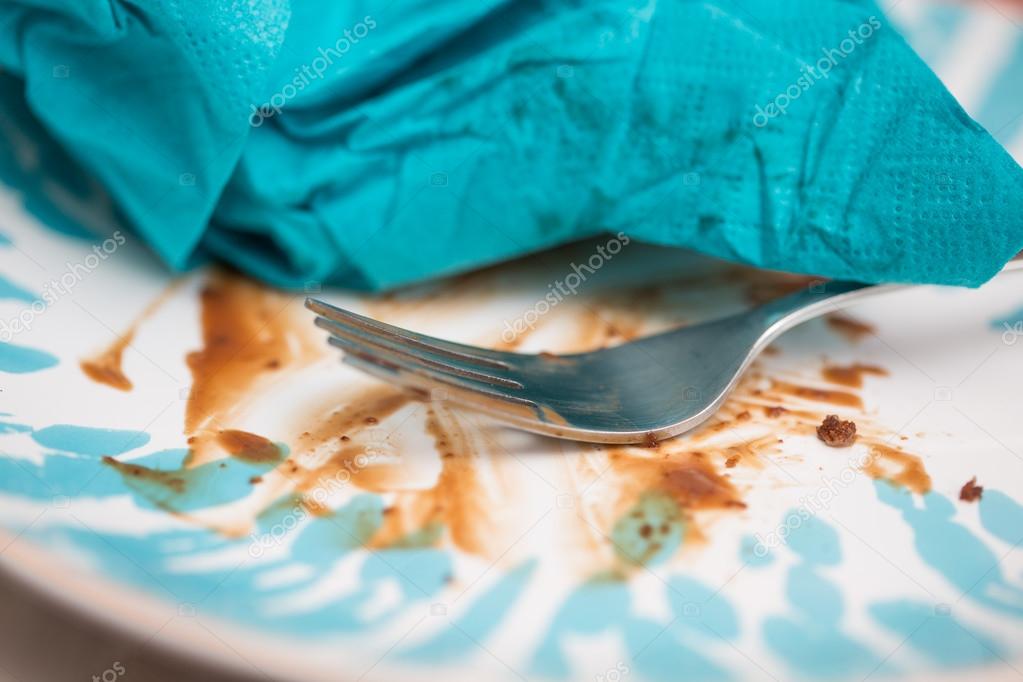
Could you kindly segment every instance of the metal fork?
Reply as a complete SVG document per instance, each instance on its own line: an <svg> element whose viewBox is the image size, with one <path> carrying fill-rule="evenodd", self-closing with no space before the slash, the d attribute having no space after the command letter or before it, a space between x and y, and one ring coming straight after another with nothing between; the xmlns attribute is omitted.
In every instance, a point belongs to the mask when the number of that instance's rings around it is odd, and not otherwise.
<svg viewBox="0 0 1023 682"><path fill-rule="evenodd" d="M617 346L584 353L562 355L503 352L447 341L386 324L309 297L305 305L317 314L316 324L330 333L329 343L345 351L344 362L387 381L425 391L482 412L517 428L566 439L607 443L651 443L691 430L712 416L738 382L744 370L770 342L791 327L871 295L898 290L906 285L871 285L841 281L821 281L779 299L738 314L653 335ZM1023 269L1023 260L1015 260L1002 271Z"/></svg>

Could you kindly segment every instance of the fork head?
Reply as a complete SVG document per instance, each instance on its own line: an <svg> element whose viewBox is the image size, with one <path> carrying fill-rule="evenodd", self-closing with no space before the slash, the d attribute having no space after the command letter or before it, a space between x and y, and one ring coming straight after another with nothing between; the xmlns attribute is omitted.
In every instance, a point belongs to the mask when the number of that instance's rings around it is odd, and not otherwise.
<svg viewBox="0 0 1023 682"><path fill-rule="evenodd" d="M389 325L310 298L305 305L318 314L316 324L331 333L330 342L345 352L345 362L387 381L411 387L485 413L519 428L558 437L593 442L622 443L655 442L689 430L711 416L757 351L764 321L749 313L649 337L612 348L567 355L507 353L451 342Z"/></svg>

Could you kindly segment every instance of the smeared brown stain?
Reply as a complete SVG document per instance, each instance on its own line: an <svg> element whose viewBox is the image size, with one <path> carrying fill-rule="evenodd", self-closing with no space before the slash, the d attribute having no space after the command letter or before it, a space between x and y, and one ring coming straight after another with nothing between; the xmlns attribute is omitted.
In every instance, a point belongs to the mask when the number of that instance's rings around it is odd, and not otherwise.
<svg viewBox="0 0 1023 682"><path fill-rule="evenodd" d="M830 329L852 342L858 342L867 336L873 335L875 331L874 327L868 324L843 315L833 314L825 318Z"/></svg>
<svg viewBox="0 0 1023 682"><path fill-rule="evenodd" d="M190 465L199 465L216 457L217 453L210 446L224 426L230 424L268 375L273 376L282 368L299 366L318 357L324 352L319 339L310 338L308 320L295 320L293 306L298 306L298 298L287 296L234 273L215 272L201 291L201 316L202 348L185 356L193 378L185 415L185 433L195 437Z"/></svg>
<svg viewBox="0 0 1023 682"><path fill-rule="evenodd" d="M735 511L747 508L737 490L727 476L719 473L706 453L698 451L674 452L667 455L640 455L643 451L630 448L617 448L607 452L609 466L619 491L619 499L614 502L620 516L633 508L632 515L643 514L634 506L650 494L661 494L674 501L686 523L685 536L688 541L705 537L695 522L698 513L713 510ZM656 554L659 548L648 548L648 554ZM642 537L642 526L638 531Z"/></svg>
<svg viewBox="0 0 1023 682"><path fill-rule="evenodd" d="M678 466L669 466L663 471L661 486L675 498L683 508L690 509L725 508L746 508L745 503L738 499L738 493L727 479L717 473L711 465L695 457L691 462Z"/></svg>
<svg viewBox="0 0 1023 682"><path fill-rule="evenodd" d="M80 361L80 368L89 378L98 383L102 383L122 391L129 391L133 388L133 384L123 371L122 364L124 350L131 342L134 336L135 330L131 329L116 339L114 343L93 357Z"/></svg>
<svg viewBox="0 0 1023 682"><path fill-rule="evenodd" d="M905 452L887 445L873 442L870 446L870 457L863 470L873 478L886 480L896 484L901 485L918 494L925 494L931 490L932 484L930 477L927 473L920 457Z"/></svg>
<svg viewBox="0 0 1023 682"><path fill-rule="evenodd" d="M175 494L185 493L186 488L186 481L180 470L159 470L120 461L112 457L104 456L102 462L116 470L127 479L135 479L160 486Z"/></svg>
<svg viewBox="0 0 1023 682"><path fill-rule="evenodd" d="M196 457L190 468L164 472L108 461L125 476L169 496L184 493L193 477L217 472L217 466L199 471L193 466L225 455L249 461L277 464L272 474L252 477L251 497L266 508L289 493L314 516L330 516L332 507L313 494L334 481L344 481L343 495L352 494L352 488L385 494L388 506L379 526L368 522L360 542L380 548L445 545L494 560L534 521L518 512L530 489L519 486L495 495L492 473L508 456L483 446L483 431L448 405L429 402L432 394L379 385L357 392L342 386L337 393L304 407L288 441L290 456L282 462L279 448L263 436L235 429L250 406L270 397L276 382L324 355L321 338L306 339L309 321L290 314L292 299L232 274L214 274L202 295L202 347L187 358L195 382L186 412L185 429ZM677 516L641 512L626 532L643 541L642 557L657 555L672 539L707 540L715 518L747 508L743 496L751 476L781 453L782 435L811 436L831 404L856 410L863 405L858 393L800 385L804 379L776 380L751 370L711 424L676 439L646 442L647 448L591 448L585 458L567 445L563 466L591 470L590 480L606 475L592 525L581 521L559 538L586 548L590 567L609 557L608 531L648 494L664 500ZM608 346L647 332L647 315L668 314L643 305L663 298L656 287L647 292L607 296L590 313L567 300L559 314L572 312L577 332L555 340L551 350L559 354ZM873 477L885 478L919 492L931 486L919 457L883 445L882 437L870 431L858 442L875 453L864 470ZM435 452L427 452L432 477L424 481L410 475L413 459L424 454L373 440L396 431L418 411ZM401 294L375 304L397 315L445 306L445 285L436 285L425 298ZM826 381L855 389L862 374L884 374L880 368L854 365L855 370L822 373ZM759 294L774 297L807 286L812 278L783 278L783 284L758 288ZM372 447L384 449L384 457L372 457ZM514 341L515 348L525 340L527 333Z"/></svg>
<svg viewBox="0 0 1023 682"><path fill-rule="evenodd" d="M249 432L238 430L220 430L216 436L216 441L232 456L240 460L252 463L272 463L281 459L283 454L280 448L267 438Z"/></svg>
<svg viewBox="0 0 1023 682"><path fill-rule="evenodd" d="M976 484L976 477L973 477L963 485L960 491L959 497L960 501L971 502L981 499L984 488Z"/></svg>
<svg viewBox="0 0 1023 682"><path fill-rule="evenodd" d="M463 551L483 556L491 555L490 546L495 538L488 536L491 532L486 521L493 503L481 489L477 474L479 455L474 448L470 437L445 408L430 406L425 424L427 432L433 439L437 452L441 455L442 469L433 486L425 490L399 491L394 505L385 517L383 526L372 539L371 546L378 547L400 546L412 536L437 542L445 532L452 545Z"/></svg>
<svg viewBox="0 0 1023 682"><path fill-rule="evenodd" d="M863 387L863 375L883 376L887 376L887 371L877 366L855 363L855 364L844 366L825 366L821 371L822 378L828 382L854 388Z"/></svg>
<svg viewBox="0 0 1023 682"><path fill-rule="evenodd" d="M400 484L401 476L395 467L381 464L370 451L371 447L384 447L383 443L356 442L357 437L369 426L366 420L372 416L376 423L394 414L412 401L412 394L395 387L382 384L350 396L343 406L326 405L320 412L310 414L294 444L295 459L290 459L284 472L293 482L297 491L304 493L318 489L330 481L348 481L364 490L387 491Z"/></svg>
<svg viewBox="0 0 1023 682"><path fill-rule="evenodd" d="M112 343L95 354L80 361L80 367L84 374L94 381L122 391L130 391L134 385L123 369L123 356L126 349L132 342L141 323L153 315L178 288L180 280L173 282L142 310L142 311Z"/></svg>
<svg viewBox="0 0 1023 682"><path fill-rule="evenodd" d="M850 392L812 387L795 384L780 380L774 380L771 386L772 390L813 402L824 403L855 408L863 408L863 403L859 395Z"/></svg>

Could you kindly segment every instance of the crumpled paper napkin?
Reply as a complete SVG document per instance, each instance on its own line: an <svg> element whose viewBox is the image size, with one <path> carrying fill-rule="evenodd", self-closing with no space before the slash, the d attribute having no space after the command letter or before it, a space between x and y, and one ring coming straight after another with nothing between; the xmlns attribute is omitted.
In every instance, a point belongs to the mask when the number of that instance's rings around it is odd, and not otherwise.
<svg viewBox="0 0 1023 682"><path fill-rule="evenodd" d="M105 185L134 230L171 266L182 269L213 256L279 285L300 286L310 281L380 289L480 266L594 234L624 232L632 239L684 247L754 265L846 279L980 285L1023 246L1023 170L963 110L872 3L836 0L646 1L388 0L382 3L317 0L9 0L0 7L0 65L22 86L2 89L2 107L30 112L41 130Z"/></svg>

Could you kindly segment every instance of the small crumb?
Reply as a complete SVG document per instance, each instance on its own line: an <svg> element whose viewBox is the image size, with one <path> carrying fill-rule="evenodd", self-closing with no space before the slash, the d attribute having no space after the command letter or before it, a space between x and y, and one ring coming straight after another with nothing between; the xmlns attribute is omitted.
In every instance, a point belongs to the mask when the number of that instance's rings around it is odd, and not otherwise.
<svg viewBox="0 0 1023 682"><path fill-rule="evenodd" d="M658 440L653 432L647 432L644 437L642 445L643 447L652 448L656 448L658 444Z"/></svg>
<svg viewBox="0 0 1023 682"><path fill-rule="evenodd" d="M765 412L766 416L773 418L776 418L787 412L786 408L779 406L766 407Z"/></svg>
<svg viewBox="0 0 1023 682"><path fill-rule="evenodd" d="M748 410L744 410L736 415L735 419L738 421L745 421L750 419L751 415Z"/></svg>
<svg viewBox="0 0 1023 682"><path fill-rule="evenodd" d="M281 364L280 359L271 359L264 364L265 368L270 369L276 369L280 368Z"/></svg>
<svg viewBox="0 0 1023 682"><path fill-rule="evenodd" d="M741 458L737 455L732 455L727 458L725 462L726 468L734 468Z"/></svg>
<svg viewBox="0 0 1023 682"><path fill-rule="evenodd" d="M830 447L846 447L851 445L855 441L856 435L856 427L855 422L840 420L837 415L827 415L820 426L817 427L817 432L818 438Z"/></svg>
<svg viewBox="0 0 1023 682"><path fill-rule="evenodd" d="M371 425L376 424L380 421L376 418L371 416L364 419L364 423Z"/></svg>
<svg viewBox="0 0 1023 682"><path fill-rule="evenodd" d="M960 491L959 499L966 502L972 502L981 499L984 488L981 486L976 485L976 477L972 477L967 483L963 485Z"/></svg>
<svg viewBox="0 0 1023 682"><path fill-rule="evenodd" d="M342 435L340 439L341 441L346 442L350 441L350 437L346 435Z"/></svg>
<svg viewBox="0 0 1023 682"><path fill-rule="evenodd" d="M653 529L649 524L643 524L639 530L640 537L646 538L650 537Z"/></svg>
<svg viewBox="0 0 1023 682"><path fill-rule="evenodd" d="M254 476L249 479L249 483L254 485L262 482L263 480L264 479L260 476Z"/></svg>

